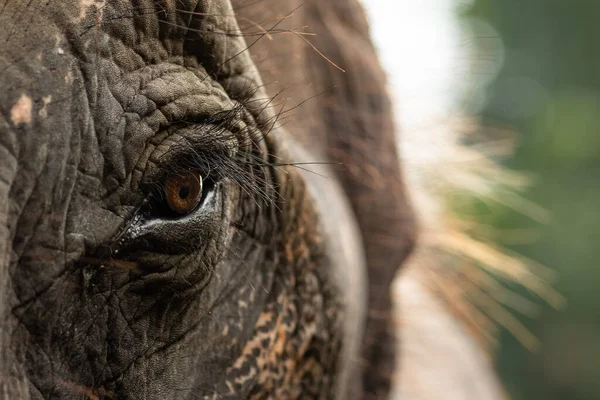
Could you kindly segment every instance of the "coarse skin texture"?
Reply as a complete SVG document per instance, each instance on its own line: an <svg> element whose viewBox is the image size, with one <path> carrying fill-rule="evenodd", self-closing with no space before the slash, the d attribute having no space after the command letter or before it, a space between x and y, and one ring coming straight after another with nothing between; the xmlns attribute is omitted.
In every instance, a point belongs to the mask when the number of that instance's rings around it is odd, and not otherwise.
<svg viewBox="0 0 600 400"><path fill-rule="evenodd" d="M384 398L394 371L395 347L389 284L416 240L412 214L405 197L385 82L370 41L365 16L356 0L234 0L139 0L0 0L0 355L0 399L209 399ZM164 181L190 170L205 179L199 206L185 215L171 215L164 205ZM317 33L307 39L345 71L339 70L292 29Z"/></svg>

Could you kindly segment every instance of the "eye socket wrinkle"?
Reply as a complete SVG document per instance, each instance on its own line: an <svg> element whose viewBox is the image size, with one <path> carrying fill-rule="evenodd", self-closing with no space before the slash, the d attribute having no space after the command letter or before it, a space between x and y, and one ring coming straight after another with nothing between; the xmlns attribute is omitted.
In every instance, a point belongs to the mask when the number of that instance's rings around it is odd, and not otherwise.
<svg viewBox="0 0 600 400"><path fill-rule="evenodd" d="M261 131L242 122L243 106L238 106L232 109L221 111L199 121L187 120L178 122L169 138L172 142L167 150L157 158L157 172L144 178L142 184L142 189L146 194L146 203L164 202L163 194L166 182L173 177L182 176L190 172L197 173L203 177L204 191L212 190L220 181L228 181L238 186L243 193L255 201L259 199L267 203L273 203L275 193L268 169L273 167L265 158L260 143L263 139Z"/></svg>

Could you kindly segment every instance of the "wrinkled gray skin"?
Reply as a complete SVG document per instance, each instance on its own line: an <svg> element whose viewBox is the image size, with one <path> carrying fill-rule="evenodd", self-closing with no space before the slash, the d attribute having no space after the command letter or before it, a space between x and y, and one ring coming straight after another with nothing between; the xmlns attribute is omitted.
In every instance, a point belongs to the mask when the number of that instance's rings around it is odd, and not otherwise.
<svg viewBox="0 0 600 400"><path fill-rule="evenodd" d="M43 399L380 398L386 394L395 365L389 284L414 241L414 225L404 195L383 76L373 51L364 14L354 0L307 1L283 0L137 0L0 0L0 399ZM205 179L202 203L186 215L171 215L164 206L164 181L184 171L195 171ZM346 71L342 73L290 29L317 33L307 38L326 56ZM327 164L289 165L303 162L323 162Z"/></svg>

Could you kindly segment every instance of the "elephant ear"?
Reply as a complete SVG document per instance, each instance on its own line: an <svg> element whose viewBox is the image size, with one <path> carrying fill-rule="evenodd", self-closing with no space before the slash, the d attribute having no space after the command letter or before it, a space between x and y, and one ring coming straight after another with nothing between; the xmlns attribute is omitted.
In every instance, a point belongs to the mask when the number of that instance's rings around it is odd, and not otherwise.
<svg viewBox="0 0 600 400"><path fill-rule="evenodd" d="M411 251L416 240L416 228L412 209L408 200L397 149L398 137L394 123L391 103L387 93L386 79L370 37L368 21L360 3L355 0L262 1L236 0L234 6L239 20L245 20L250 31L257 31L258 21L274 21L276 29L270 30L270 22L260 27L270 32L271 38L257 43L250 50L260 70L270 95L284 97L289 103L285 108L294 110L294 117L285 120L287 131L317 159L321 157L330 162L348 198L359 225L367 260L368 286L368 311L360 359L361 379L351 379L351 392L364 394L364 398L383 395L389 391L395 368L396 331L392 311L391 284L399 267Z"/></svg>
<svg viewBox="0 0 600 400"><path fill-rule="evenodd" d="M396 366L396 327L393 313L391 285L398 270L413 248L416 240L416 227L412 208L407 197L397 149L398 137L394 123L391 103L387 93L386 80L369 34L368 23L364 11L358 1L311 1L309 7L313 17L311 27L320 39L319 50L345 69L344 74L330 67L317 55L311 54L311 73L320 88L328 90L320 101L319 111L327 130L327 153L332 161L339 164L337 172L350 201L362 233L368 268L368 308L361 357L363 363L362 384L363 398L381 398L389 392Z"/></svg>

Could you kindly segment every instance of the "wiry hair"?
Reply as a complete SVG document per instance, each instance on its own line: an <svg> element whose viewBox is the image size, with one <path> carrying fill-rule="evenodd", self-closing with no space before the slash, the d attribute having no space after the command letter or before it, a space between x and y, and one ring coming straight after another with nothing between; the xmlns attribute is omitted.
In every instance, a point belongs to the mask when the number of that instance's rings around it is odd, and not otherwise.
<svg viewBox="0 0 600 400"><path fill-rule="evenodd" d="M485 128L475 121L464 119L437 124L429 131L403 131L402 146L408 184L422 229L419 245L409 267L409 274L416 277L438 295L471 333L487 348L494 343L499 327L505 328L528 349L535 350L539 344L537 339L508 308L522 315L530 317L537 315L539 305L511 290L507 286L517 284L554 307L562 306L565 299L551 286L556 277L554 271L494 243L493 228L476 222L473 217L456 206L456 197L487 203L494 203L507 207L539 222L548 222L549 215L543 208L523 197L521 193L531 182L526 174L509 170L497 161L499 157L511 155L513 138L509 137L493 141L483 139L480 134Z"/></svg>

